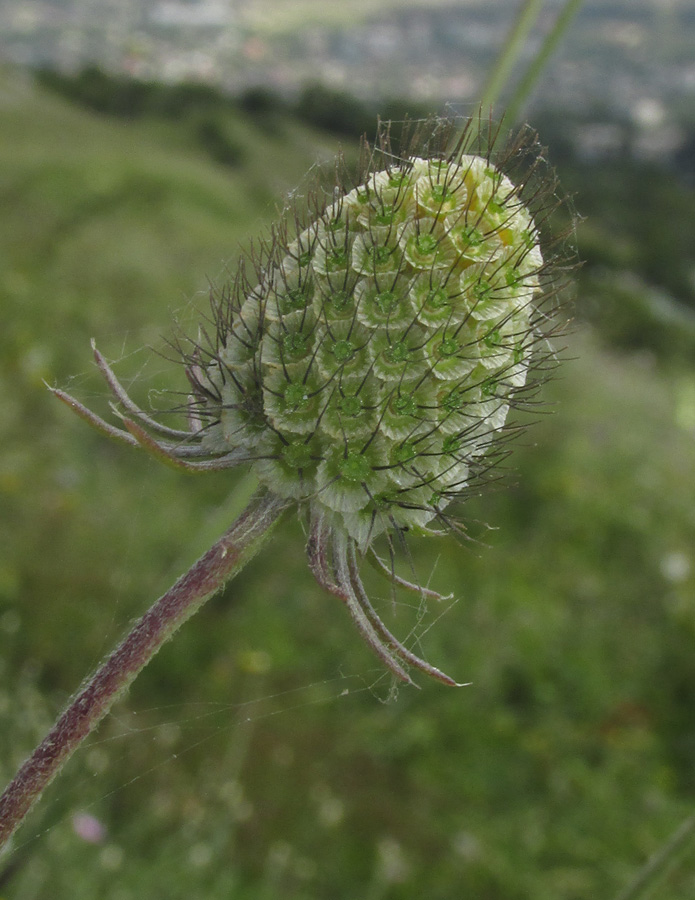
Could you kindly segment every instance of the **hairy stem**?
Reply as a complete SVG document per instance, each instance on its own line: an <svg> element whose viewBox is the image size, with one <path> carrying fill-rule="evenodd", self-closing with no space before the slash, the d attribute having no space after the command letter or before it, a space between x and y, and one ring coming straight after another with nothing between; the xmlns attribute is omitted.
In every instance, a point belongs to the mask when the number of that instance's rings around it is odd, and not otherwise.
<svg viewBox="0 0 695 900"><path fill-rule="evenodd" d="M118 698L170 637L212 595L253 557L288 504L271 494L266 493L255 498L223 536L154 604L72 700L46 737L23 764L0 798L0 849L8 841L27 813L67 760L104 717Z"/></svg>

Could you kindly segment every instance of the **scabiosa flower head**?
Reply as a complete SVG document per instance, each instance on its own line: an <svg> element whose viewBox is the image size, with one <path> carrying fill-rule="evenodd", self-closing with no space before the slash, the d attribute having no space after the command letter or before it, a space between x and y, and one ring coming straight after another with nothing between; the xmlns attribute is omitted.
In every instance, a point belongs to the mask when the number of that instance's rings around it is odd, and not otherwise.
<svg viewBox="0 0 695 900"><path fill-rule="evenodd" d="M505 163L470 152L471 134L446 153L443 128L423 149L392 156L386 142L371 154L357 185L348 191L339 186L323 203L316 196L308 219L292 221L293 233L278 227L255 261L254 280L241 276L217 304L218 341L207 358L199 352L190 362L196 415L202 424L200 442L211 454L242 453L252 461L260 481L279 495L307 503L315 515L325 516L363 550L381 533L394 529L422 531L439 518L467 487L506 426L510 409L525 391L537 346L543 333L540 305L547 300L547 269L541 247L540 225L525 195L526 183L514 183L505 173Z"/></svg>
<svg viewBox="0 0 695 900"><path fill-rule="evenodd" d="M447 676L415 657L389 633L372 608L358 575L357 556L370 552L376 537L404 532L429 533L455 523L450 507L486 474L511 431L510 411L528 398L548 360L549 304L556 292L552 253L545 231L555 194L532 141L521 136L496 156L489 148L497 142L473 123L455 133L453 124L432 120L419 127L398 153L392 149L388 128L381 129L374 147L364 145L359 176L346 188L342 165L329 189L316 185L304 210L293 207L268 238L241 262L234 282L213 295L214 338L184 353L191 390L188 432L167 429L134 408L101 356L96 357L120 400L141 422L126 419L130 440L186 468L218 468L248 461L266 490L309 511L309 560L318 581L345 601L364 636L397 675L408 678L395 656L451 683Z"/></svg>

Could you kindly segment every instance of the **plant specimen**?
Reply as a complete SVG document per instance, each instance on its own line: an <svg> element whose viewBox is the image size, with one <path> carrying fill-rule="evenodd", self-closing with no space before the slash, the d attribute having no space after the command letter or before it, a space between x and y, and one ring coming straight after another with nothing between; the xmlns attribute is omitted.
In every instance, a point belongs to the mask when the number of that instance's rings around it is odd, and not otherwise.
<svg viewBox="0 0 695 900"><path fill-rule="evenodd" d="M376 546L379 541L389 556L405 534L430 535L461 531L454 504L493 473L508 441L522 427L510 411L533 403L538 386L556 359L547 339L558 327L553 311L559 269L547 221L558 204L556 185L530 132L520 134L498 151L499 134L474 119L462 130L454 123L432 119L419 125L394 149L388 126L381 127L374 146L364 143L359 173L350 185L344 162L338 160L331 183L317 183L301 209L296 201L279 224L240 263L232 283L212 293L210 322L195 341L176 341L189 383L185 428L172 427L134 404L102 355L95 349L96 362L114 397L119 424L108 423L63 390L53 393L104 434L187 471L208 471L250 465L263 489L225 535L158 601L82 689L0 799L0 843L7 839L43 788L168 637L256 551L283 513L295 507L307 522L309 565L319 584L342 600L363 638L396 678L411 684L410 668L453 686L457 682L414 653L389 631L374 609L360 578L360 561L367 556L396 584L434 599L439 595L398 577Z"/></svg>

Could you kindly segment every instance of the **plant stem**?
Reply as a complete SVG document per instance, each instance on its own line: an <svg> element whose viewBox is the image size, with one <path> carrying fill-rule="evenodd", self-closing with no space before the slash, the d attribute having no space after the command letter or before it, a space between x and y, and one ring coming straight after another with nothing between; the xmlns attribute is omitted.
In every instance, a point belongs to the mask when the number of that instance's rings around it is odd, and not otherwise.
<svg viewBox="0 0 695 900"><path fill-rule="evenodd" d="M664 875L675 860L678 854L695 834L695 814L684 821L661 848L649 858L644 866L628 886L618 895L617 900L636 900L645 896L656 884L660 877Z"/></svg>
<svg viewBox="0 0 695 900"><path fill-rule="evenodd" d="M525 0L498 56L485 82L480 99L480 107L484 112L493 107L499 98L505 83L520 51L522 46L541 11L543 0Z"/></svg>
<svg viewBox="0 0 695 900"><path fill-rule="evenodd" d="M109 711L114 702L126 691L134 679L178 628L212 595L254 556L288 504L268 492L255 498L222 537L155 603L73 699L45 738L23 764L0 798L0 849L7 842L35 802L66 761Z"/></svg>
<svg viewBox="0 0 695 900"><path fill-rule="evenodd" d="M508 125L512 125L518 119L531 92L552 54L567 30L574 15L578 12L583 0L568 0L558 15L552 29L546 37L541 48L532 61L523 77L518 84L506 108L505 114Z"/></svg>

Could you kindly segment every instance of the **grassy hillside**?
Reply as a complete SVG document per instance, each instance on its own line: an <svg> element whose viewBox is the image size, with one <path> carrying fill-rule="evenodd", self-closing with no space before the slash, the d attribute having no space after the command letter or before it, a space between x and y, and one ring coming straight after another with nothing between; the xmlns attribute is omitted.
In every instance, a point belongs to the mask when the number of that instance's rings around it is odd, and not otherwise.
<svg viewBox="0 0 695 900"><path fill-rule="evenodd" d="M0 897L22 900L165 898L436 900L580 900L611 897L689 812L695 800L695 605L694 373L681 365L660 367L650 355L607 352L591 332L579 327L569 341L560 378L545 391L554 415L543 416L516 449L506 487L472 499L461 511L476 542L463 546L449 539L412 545L415 570L456 601L424 609L407 594L392 598L376 577L369 586L399 635L412 632L428 659L473 686L455 692L431 683L388 699L389 685L336 602L322 594L306 570L301 529L291 521L234 585L208 605L161 653L31 816L0 871ZM42 93L21 77L5 76L0 107L0 311L0 776L4 782L80 681L141 611L221 531L250 488L240 475L188 478L101 439L51 398L42 380L66 386L107 413L107 399L91 363L89 340L93 336L140 401L157 403L158 391L185 387L180 369L144 347L163 348L175 317L190 330L210 279L221 280L240 242L258 236L285 195L332 147L288 120L273 133L232 111L222 124L239 152L235 166L213 163L182 125L147 119L131 123L95 116ZM681 900L695 890L695 869L681 864L659 891L660 900ZM107 831L95 844L80 837L73 816L83 810L97 817Z"/></svg>
<svg viewBox="0 0 695 900"><path fill-rule="evenodd" d="M408 0L408 2L389 0L353 0L349 7L338 4L327 4L318 0L304 0L300 3L293 4L291 8L286 4L277 0L262 0L251 6L241 10L241 20L257 33L273 35L295 33L298 27L308 25L354 25L360 21L376 15L381 15L393 8L400 10L407 6L422 7L422 0ZM450 0L431 0L429 6L441 6L450 4Z"/></svg>

